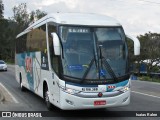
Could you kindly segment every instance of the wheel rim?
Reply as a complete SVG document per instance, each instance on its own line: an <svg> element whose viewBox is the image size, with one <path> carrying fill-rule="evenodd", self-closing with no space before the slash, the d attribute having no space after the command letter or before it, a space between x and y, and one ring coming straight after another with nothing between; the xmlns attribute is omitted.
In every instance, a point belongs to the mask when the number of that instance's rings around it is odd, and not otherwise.
<svg viewBox="0 0 160 120"><path fill-rule="evenodd" d="M50 91L46 90L45 95L45 99L46 103L49 103L49 92Z"/></svg>

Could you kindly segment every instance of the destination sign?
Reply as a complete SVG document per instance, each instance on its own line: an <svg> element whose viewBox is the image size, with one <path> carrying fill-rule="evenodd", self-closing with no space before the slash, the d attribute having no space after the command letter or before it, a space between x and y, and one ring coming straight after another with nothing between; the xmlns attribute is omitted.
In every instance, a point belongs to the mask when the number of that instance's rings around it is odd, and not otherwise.
<svg viewBox="0 0 160 120"><path fill-rule="evenodd" d="M69 32L80 33L88 33L89 31L89 29L85 28L69 28L68 30Z"/></svg>

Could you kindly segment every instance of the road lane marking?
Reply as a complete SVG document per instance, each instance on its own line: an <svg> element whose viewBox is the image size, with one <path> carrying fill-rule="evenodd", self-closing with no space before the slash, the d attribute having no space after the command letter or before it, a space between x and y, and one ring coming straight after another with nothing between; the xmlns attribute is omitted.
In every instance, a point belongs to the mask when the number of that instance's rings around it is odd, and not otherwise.
<svg viewBox="0 0 160 120"><path fill-rule="evenodd" d="M20 103L18 101L9 91L1 82L0 85L1 86L6 90L4 91L8 91L7 92L11 97L14 101L16 103Z"/></svg>
<svg viewBox="0 0 160 120"><path fill-rule="evenodd" d="M131 92L143 95L151 97L158 98L160 99L160 97L158 96L156 96L148 94L135 91L131 91Z"/></svg>

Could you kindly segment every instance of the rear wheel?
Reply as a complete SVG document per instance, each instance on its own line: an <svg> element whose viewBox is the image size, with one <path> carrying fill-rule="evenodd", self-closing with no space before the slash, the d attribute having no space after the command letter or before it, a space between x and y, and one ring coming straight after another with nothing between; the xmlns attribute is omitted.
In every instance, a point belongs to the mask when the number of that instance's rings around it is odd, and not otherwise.
<svg viewBox="0 0 160 120"><path fill-rule="evenodd" d="M45 86L44 91L44 98L46 105L48 109L48 110L52 110L53 107L49 100L49 93L48 86Z"/></svg>
<svg viewBox="0 0 160 120"><path fill-rule="evenodd" d="M21 91L25 91L25 87L23 86L21 74L20 75L20 87Z"/></svg>

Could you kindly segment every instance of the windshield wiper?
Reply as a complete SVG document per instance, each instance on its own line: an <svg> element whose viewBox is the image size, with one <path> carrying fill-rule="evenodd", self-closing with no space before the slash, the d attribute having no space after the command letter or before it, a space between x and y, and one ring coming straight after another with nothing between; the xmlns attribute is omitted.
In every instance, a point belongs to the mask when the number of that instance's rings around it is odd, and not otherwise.
<svg viewBox="0 0 160 120"><path fill-rule="evenodd" d="M85 79L89 72L95 60L95 58L93 58L90 62L88 67L85 72L82 78L81 84L82 83L86 80Z"/></svg>
<svg viewBox="0 0 160 120"><path fill-rule="evenodd" d="M90 61L89 66L85 72L82 78L82 84L85 81L85 79L88 74L94 62L95 62L95 65L97 70L98 69L99 72L99 68L101 67L99 66L99 58L97 54L97 50L95 46L96 46L96 41L94 40L94 49L93 49L93 55L94 55L93 59ZM99 79L100 79L100 75L99 75ZM96 37L93 35L93 37ZM94 38L95 39L95 38Z"/></svg>
<svg viewBox="0 0 160 120"><path fill-rule="evenodd" d="M101 48L102 46L103 45L99 45L100 54L101 66L102 70L103 68L103 62L104 64L104 65L111 77L112 77L116 82L117 78L114 72L106 59L103 57ZM105 77L104 75L103 77Z"/></svg>
<svg viewBox="0 0 160 120"><path fill-rule="evenodd" d="M112 75L112 77L116 82L117 80L117 78L114 72L106 59L103 57L102 61L103 61L105 67L110 75L111 77Z"/></svg>
<svg viewBox="0 0 160 120"><path fill-rule="evenodd" d="M99 58L100 57L101 70L102 68L103 70L103 63L102 58L103 58L101 49L102 45L99 45L100 54ZM101 76L105 79L107 79L105 75L103 75ZM99 80L100 78L100 73L99 75Z"/></svg>

